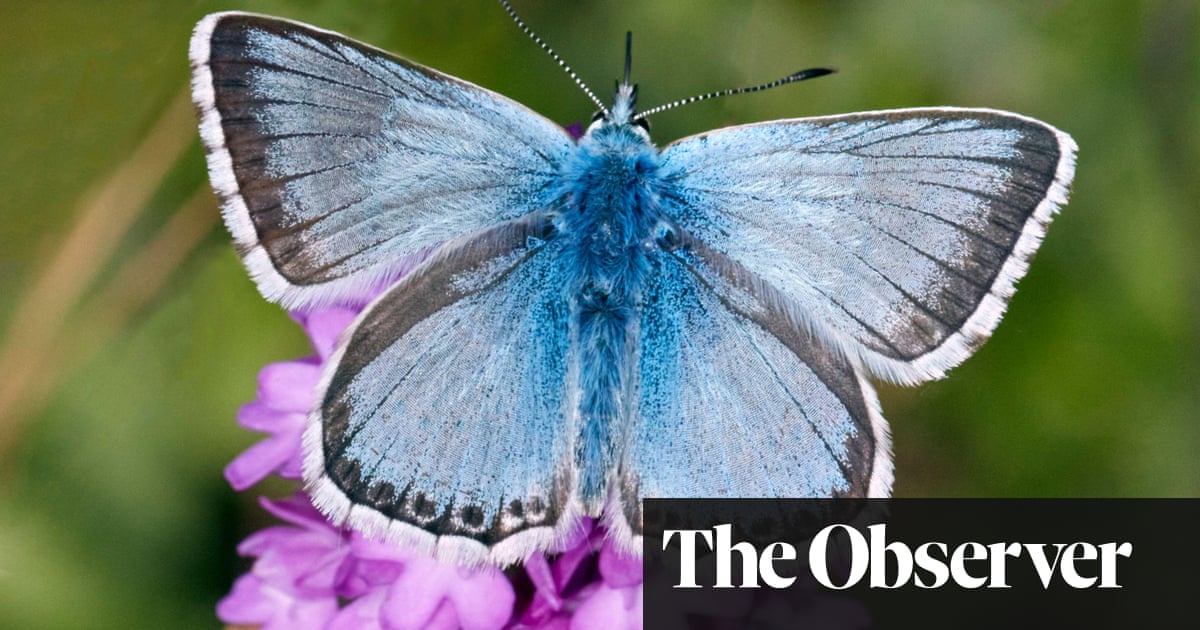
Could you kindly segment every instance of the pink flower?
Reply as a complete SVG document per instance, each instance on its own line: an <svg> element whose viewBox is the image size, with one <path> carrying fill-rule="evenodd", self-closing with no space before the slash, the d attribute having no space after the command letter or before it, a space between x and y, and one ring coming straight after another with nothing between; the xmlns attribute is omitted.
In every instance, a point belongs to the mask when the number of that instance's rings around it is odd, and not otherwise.
<svg viewBox="0 0 1200 630"><path fill-rule="evenodd" d="M289 524L267 528L250 536L237 548L241 555L258 557L251 570L236 581L232 592L217 605L218 617L227 623L240 624L260 624L266 630L277 628L322 627L339 611L334 577L346 558L342 534L332 528L302 495L276 502L260 499L260 504L271 513Z"/></svg>
<svg viewBox="0 0 1200 630"><path fill-rule="evenodd" d="M247 538L239 547L239 554L257 557L250 572L237 580L231 593L218 604L218 616L227 623L260 624L265 628L300 628L357 629L458 628L488 630L501 627L509 620L514 599L512 583L497 569L466 570L422 556L393 545L368 540L357 533L334 527L312 507L303 492L282 501L259 500L263 507L288 524L267 528Z"/></svg>
<svg viewBox="0 0 1200 630"><path fill-rule="evenodd" d="M306 330L318 355L293 361L270 364L259 373L258 397L238 410L238 422L247 429L272 434L234 459L225 469L225 477L236 490L245 490L274 472L287 479L300 479L302 458L299 446L307 416L315 402L315 389L319 380L323 364L334 350L340 332L352 322L358 312L347 308L331 308L307 314L297 313L293 316Z"/></svg>

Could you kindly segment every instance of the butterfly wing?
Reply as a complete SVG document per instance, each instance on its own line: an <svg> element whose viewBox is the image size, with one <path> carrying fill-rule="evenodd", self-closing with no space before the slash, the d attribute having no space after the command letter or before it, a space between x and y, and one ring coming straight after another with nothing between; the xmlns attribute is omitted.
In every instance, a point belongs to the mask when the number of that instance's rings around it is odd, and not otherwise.
<svg viewBox="0 0 1200 630"><path fill-rule="evenodd" d="M198 24L191 43L194 100L201 113L201 132L215 189L224 201L224 219L263 295L290 308L355 298L401 274L419 254L434 245L545 207L557 163L573 143L561 128L510 99L341 36L285 20L241 13L212 14Z"/></svg>
<svg viewBox="0 0 1200 630"><path fill-rule="evenodd" d="M773 122L734 127L677 141L663 151L669 205L680 225L716 251L746 268L757 291L777 291L787 316L882 379L909 384L937 377L966 358L992 333L1059 205L1065 202L1074 167L1075 144L1069 136L1041 122L1013 114L989 110L938 108L888 111Z"/></svg>
<svg viewBox="0 0 1200 630"><path fill-rule="evenodd" d="M684 232L678 251L654 258L647 282L640 328L640 354L637 366L638 399L632 432L621 464L620 487L612 493L606 511L610 528L621 533L620 540L633 541L641 534L640 498L677 497L747 498L772 497L888 496L892 479L889 436L874 391L861 372L843 356L794 325L779 293L754 284L748 270Z"/></svg>
<svg viewBox="0 0 1200 630"><path fill-rule="evenodd" d="M322 405L311 415L305 437L305 476L315 503L336 522L347 522L359 531L415 546L459 562L507 564L552 547L579 519L574 497L573 435L566 375L568 350L566 299L557 288L565 286L565 272L558 261L560 245L542 240L551 226L543 214L536 213L446 245L367 308L354 323L329 365L320 388Z"/></svg>

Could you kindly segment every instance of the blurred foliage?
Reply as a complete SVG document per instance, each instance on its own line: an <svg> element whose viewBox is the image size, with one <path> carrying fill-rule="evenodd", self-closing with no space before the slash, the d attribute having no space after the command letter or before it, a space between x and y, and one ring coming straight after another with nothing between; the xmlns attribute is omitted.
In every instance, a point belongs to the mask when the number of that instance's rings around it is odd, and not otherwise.
<svg viewBox="0 0 1200 630"><path fill-rule="evenodd" d="M207 12L236 8L289 17L341 32L501 92L562 123L589 119L593 106L492 2L333 0L162 3L155 0L103 2L0 3L0 351L5 401L0 421L0 628L213 627L213 603L226 592L239 566L233 545L264 518L249 496L237 496L220 477L223 465L257 438L234 424L235 409L254 395L256 371L264 364L309 353L299 328L256 293L219 226L188 104L186 50L191 26ZM658 142L733 123L861 110L934 105L987 106L1039 117L1073 134L1081 147L1074 191L993 340L947 379L912 390L881 386L884 408L894 430L898 496L1196 496L1200 493L1197 238L1200 233L1200 5L1190 0L1001 2L748 2L657 0L558 3L516 0L526 20L603 94L620 71L624 30L634 29L634 72L644 107L710 90L772 79L803 67L832 64L841 73L795 87L694 105L654 117Z"/></svg>

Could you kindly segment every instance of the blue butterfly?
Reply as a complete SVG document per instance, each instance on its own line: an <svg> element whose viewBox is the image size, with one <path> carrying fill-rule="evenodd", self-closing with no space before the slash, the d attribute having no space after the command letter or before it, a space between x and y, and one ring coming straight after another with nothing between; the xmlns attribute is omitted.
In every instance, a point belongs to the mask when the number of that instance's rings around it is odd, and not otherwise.
<svg viewBox="0 0 1200 630"><path fill-rule="evenodd" d="M190 45L194 91L213 184L237 248L264 297L293 309L361 299L374 287L394 282L348 328L323 377L304 439L306 483L316 505L334 521L465 564L507 564L558 546L586 516L599 517L619 544L640 554L642 497L887 497L893 480L889 432L868 376L909 385L937 378L978 349L996 325L1073 179L1075 144L1069 136L1035 119L987 109L922 108L785 120L724 128L655 147L627 77L578 142L554 123L508 98L331 32L288 21L243 13L219 13L200 21Z"/></svg>

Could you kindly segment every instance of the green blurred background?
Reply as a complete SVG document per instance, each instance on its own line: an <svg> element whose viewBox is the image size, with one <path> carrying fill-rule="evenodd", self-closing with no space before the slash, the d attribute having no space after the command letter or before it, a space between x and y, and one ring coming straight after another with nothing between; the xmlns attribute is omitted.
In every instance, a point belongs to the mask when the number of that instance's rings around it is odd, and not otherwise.
<svg viewBox="0 0 1200 630"><path fill-rule="evenodd" d="M222 466L257 438L234 424L236 407L253 397L259 367L310 352L299 328L257 294L219 226L186 91L189 29L206 12L239 8L284 16L341 32L509 95L562 124L589 119L594 107L491 1L82 2L0 3L0 628L214 627L213 607L236 575L235 542L265 522L250 493L238 496L222 480ZM603 95L620 72L624 31L634 29L634 74L644 107L710 90L772 79L803 67L832 64L841 73L801 85L689 106L653 118L659 143L715 127L774 118L929 105L986 106L1036 116L1072 134L1081 146L1075 188L992 341L943 381L912 389L880 386L896 447L896 496L1200 496L1197 238L1200 234L1200 4L1191 0L1036 2L754 2L657 0L569 2L515 0L525 19ZM284 484L265 484L264 493L285 494Z"/></svg>

